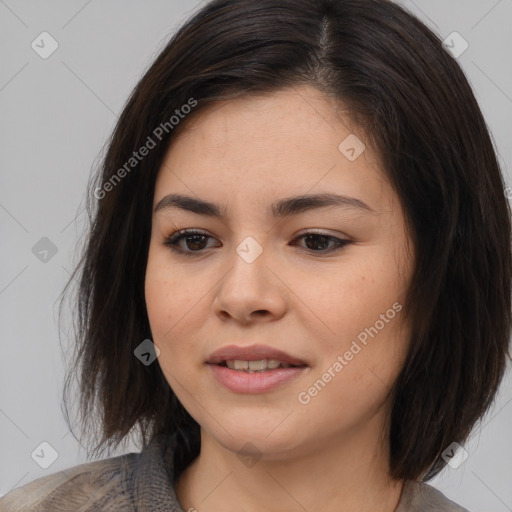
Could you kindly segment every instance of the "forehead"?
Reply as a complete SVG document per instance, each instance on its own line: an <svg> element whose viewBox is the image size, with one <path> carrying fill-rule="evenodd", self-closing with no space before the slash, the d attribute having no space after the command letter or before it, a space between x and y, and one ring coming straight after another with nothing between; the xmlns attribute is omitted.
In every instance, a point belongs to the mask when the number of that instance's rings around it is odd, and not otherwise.
<svg viewBox="0 0 512 512"><path fill-rule="evenodd" d="M326 97L316 89L308 86L302 86L265 94L247 96L215 103L195 113L191 119L185 121L184 129L172 140L157 178L155 202L170 191L198 193L203 197L222 189L229 193L246 194L263 197L288 195L342 189L343 193L360 194L364 188L369 201L376 201L386 180L375 154L368 145L363 133L344 112L343 105ZM351 159L343 152L349 144L360 154ZM354 156L354 150L348 156Z"/></svg>
<svg viewBox="0 0 512 512"><path fill-rule="evenodd" d="M331 137L336 141L341 134L359 130L343 112L346 108L339 102L327 97L315 88L310 86L300 86L280 90L275 92L252 94L229 100L215 102L193 113L189 121L185 120L185 128L181 130L173 142L174 146L182 144L195 144L208 146L210 150L214 148L235 150L242 145L247 152L252 147L278 147L282 142L284 151L287 143L305 143L310 150L322 149L317 145L323 141L325 146L331 143ZM332 136L325 138L328 131Z"/></svg>

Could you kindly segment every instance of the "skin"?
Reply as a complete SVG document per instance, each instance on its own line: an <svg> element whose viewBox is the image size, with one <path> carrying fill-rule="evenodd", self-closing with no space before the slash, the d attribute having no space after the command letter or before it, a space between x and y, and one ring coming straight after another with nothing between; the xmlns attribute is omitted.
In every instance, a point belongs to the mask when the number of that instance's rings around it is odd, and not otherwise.
<svg viewBox="0 0 512 512"><path fill-rule="evenodd" d="M390 388L401 370L409 345L409 328L399 312L354 356L307 404L299 402L298 394L308 390L350 347L364 329L374 325L394 303L402 304L412 275L413 261L401 206L370 146L353 162L346 158L337 147L351 132L364 141L363 131L352 124L339 105L308 85L218 103L192 117L169 148L155 184L154 206L169 193L180 193L225 205L228 215L223 219L169 207L154 214L145 285L146 303L154 342L160 350L158 361L172 390L201 427L201 454L181 475L175 490L184 510L194 507L201 512L239 511L241 502L245 511L395 511L404 482L390 480L387 415L391 407ZM307 361L308 367L299 377L271 391L258 394L234 393L218 383L205 361L213 351L228 344L249 345L268 344ZM272 202L285 197L324 192L343 194L365 201L375 212L337 207L319 208L278 220L265 213ZM178 229L200 230L212 238L178 242L192 257L171 251L163 242ZM235 248L249 235L259 243L263 252L250 264L238 255ZM310 229L352 242L334 253L325 251L336 244L317 237L310 240L298 237ZM238 456L249 441L254 448L243 451L255 463L246 463Z"/></svg>

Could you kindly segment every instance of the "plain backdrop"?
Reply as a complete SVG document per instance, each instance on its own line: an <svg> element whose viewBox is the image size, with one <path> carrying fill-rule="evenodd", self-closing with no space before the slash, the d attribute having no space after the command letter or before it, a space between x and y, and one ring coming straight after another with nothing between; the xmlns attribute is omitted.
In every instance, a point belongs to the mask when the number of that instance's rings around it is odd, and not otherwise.
<svg viewBox="0 0 512 512"><path fill-rule="evenodd" d="M0 170L0 217L2 237L0 275L0 496L37 478L86 461L85 451L69 432L61 411L64 369L57 320L59 294L77 261L76 246L85 224L84 200L87 181L99 160L100 153L131 90L176 28L203 3L196 0L66 0L41 2L34 0L0 0ZM450 36L458 50L469 47L457 58L472 85L495 141L507 184L511 185L512 139L512 0L405 0L400 3L415 14L444 39ZM509 369L494 405L464 447L469 457L457 468L448 467L430 483L473 512L512 512L512 373ZM140 450L136 444L131 443L118 453ZM55 45L59 46L49 57L41 57Z"/></svg>

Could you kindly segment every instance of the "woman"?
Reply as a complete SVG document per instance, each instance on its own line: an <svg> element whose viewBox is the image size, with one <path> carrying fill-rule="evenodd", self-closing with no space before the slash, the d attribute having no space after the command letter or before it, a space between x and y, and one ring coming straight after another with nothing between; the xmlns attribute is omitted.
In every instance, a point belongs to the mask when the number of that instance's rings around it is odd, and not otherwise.
<svg viewBox="0 0 512 512"><path fill-rule="evenodd" d="M93 223L80 267L79 322L76 366L68 375L81 374L82 423L93 432L96 407L100 409L96 449L119 444L135 427L141 433L143 451L88 463L31 482L0 499L0 511L121 510L226 511L243 510L465 511L426 483L446 466L491 404L504 373L511 324L511 243L510 214L500 170L484 120L465 76L435 34L397 5L380 0L212 0L178 31L136 87L120 117L104 160L100 183L92 185Z"/></svg>

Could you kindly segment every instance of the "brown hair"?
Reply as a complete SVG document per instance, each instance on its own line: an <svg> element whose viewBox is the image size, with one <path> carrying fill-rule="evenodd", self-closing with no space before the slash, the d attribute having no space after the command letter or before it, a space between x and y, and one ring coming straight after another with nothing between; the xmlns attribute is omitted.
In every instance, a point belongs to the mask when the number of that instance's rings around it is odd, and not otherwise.
<svg viewBox="0 0 512 512"><path fill-rule="evenodd" d="M178 433L175 457L178 471L187 466L199 453L199 426L178 401L157 363L146 366L134 356L134 349L151 334L145 303L144 288L155 180L170 142L189 120L215 101L256 93L268 93L291 86L308 84L343 102L375 148L389 180L400 199L415 251L415 269L404 310L413 327L409 354L394 387L394 401L390 419L390 475L400 479L432 479L446 464L440 453L454 441L462 444L491 404L504 373L511 325L511 210L504 193L504 183L486 124L464 73L433 32L406 10L387 0L215 0L206 4L177 31L138 83L122 111L103 160L98 183L90 183L87 206L91 227L80 262L69 282L79 273L77 344L75 362L66 379L64 400L67 404L71 377L80 375L80 408L83 427L97 442L95 450L117 445L137 426L144 446L155 435ZM157 144L114 184L113 177L148 140L159 126L165 127ZM183 104L190 104L197 102L193 111L174 130L169 120ZM99 435L90 429L99 415L102 429Z"/></svg>

